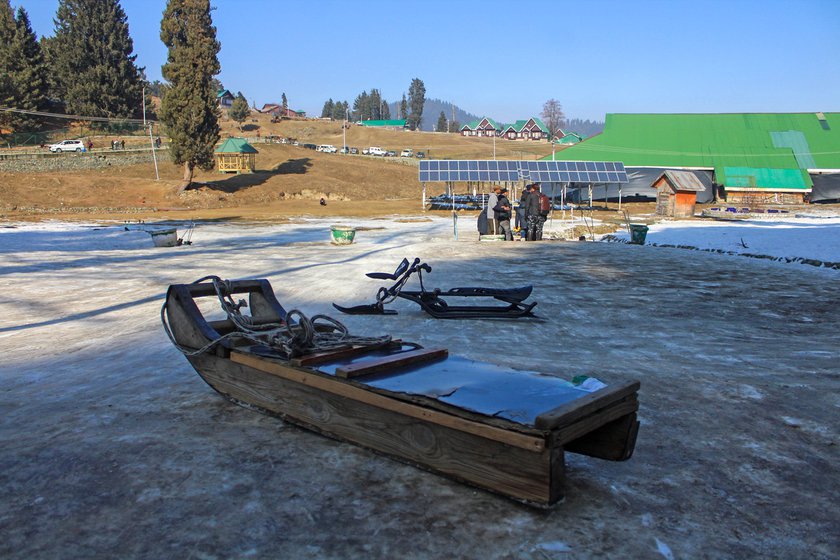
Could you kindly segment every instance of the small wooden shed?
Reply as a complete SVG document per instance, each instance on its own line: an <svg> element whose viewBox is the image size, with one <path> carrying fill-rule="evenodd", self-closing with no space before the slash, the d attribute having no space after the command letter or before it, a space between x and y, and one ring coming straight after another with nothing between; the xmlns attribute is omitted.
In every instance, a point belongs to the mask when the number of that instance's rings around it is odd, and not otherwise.
<svg viewBox="0 0 840 560"><path fill-rule="evenodd" d="M224 173L232 173L253 172L255 169L255 156L258 152L255 148L242 138L228 138L220 147L215 150L215 156L217 163L217 171Z"/></svg>
<svg viewBox="0 0 840 560"><path fill-rule="evenodd" d="M656 215L675 217L689 217L694 216L697 192L705 190L704 186L694 173L687 171L666 170L655 180L652 186L657 189L657 198Z"/></svg>

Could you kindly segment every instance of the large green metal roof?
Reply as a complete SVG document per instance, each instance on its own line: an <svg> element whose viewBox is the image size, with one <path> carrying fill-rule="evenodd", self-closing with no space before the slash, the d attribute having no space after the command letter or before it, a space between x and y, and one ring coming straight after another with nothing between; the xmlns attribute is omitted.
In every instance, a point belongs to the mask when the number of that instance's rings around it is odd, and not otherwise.
<svg viewBox="0 0 840 560"><path fill-rule="evenodd" d="M741 180L727 181L727 168L776 169L797 170L803 181L790 181L787 188L806 189L813 185L806 169L840 169L840 113L742 113L738 114L607 114L604 132L555 154L555 159L593 161L621 161L627 166L714 168L718 184L737 183ZM772 185L756 184L758 188L775 186L779 179L790 174L754 173L757 180L773 177Z"/></svg>
<svg viewBox="0 0 840 560"><path fill-rule="evenodd" d="M405 118L400 120L370 120L362 121L361 125L365 126L374 127L406 127L406 122Z"/></svg>

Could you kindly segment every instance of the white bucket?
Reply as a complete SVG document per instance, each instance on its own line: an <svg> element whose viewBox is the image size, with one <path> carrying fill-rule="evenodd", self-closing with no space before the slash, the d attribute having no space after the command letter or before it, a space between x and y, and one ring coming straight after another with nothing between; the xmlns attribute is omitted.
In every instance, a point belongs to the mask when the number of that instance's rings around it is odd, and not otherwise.
<svg viewBox="0 0 840 560"><path fill-rule="evenodd" d="M177 229L165 229L161 230L149 231L155 247L173 247L177 245Z"/></svg>

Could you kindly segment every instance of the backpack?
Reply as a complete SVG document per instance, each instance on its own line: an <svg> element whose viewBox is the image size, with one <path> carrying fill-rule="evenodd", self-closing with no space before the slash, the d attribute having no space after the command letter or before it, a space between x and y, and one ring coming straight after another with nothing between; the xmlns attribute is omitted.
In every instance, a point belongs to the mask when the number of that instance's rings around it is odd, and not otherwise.
<svg viewBox="0 0 840 560"><path fill-rule="evenodd" d="M552 208L551 200L547 195L540 193L539 196L539 209L540 215L544 217L547 216Z"/></svg>

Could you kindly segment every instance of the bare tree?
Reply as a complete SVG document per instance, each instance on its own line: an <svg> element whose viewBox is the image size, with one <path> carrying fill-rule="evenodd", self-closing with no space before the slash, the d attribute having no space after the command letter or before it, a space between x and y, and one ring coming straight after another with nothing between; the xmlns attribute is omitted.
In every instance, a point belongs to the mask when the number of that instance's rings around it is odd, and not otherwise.
<svg viewBox="0 0 840 560"><path fill-rule="evenodd" d="M561 104L557 100L552 98L545 102L543 106L543 110L541 116L549 132L549 141L551 142L558 134L564 125L565 117Z"/></svg>

